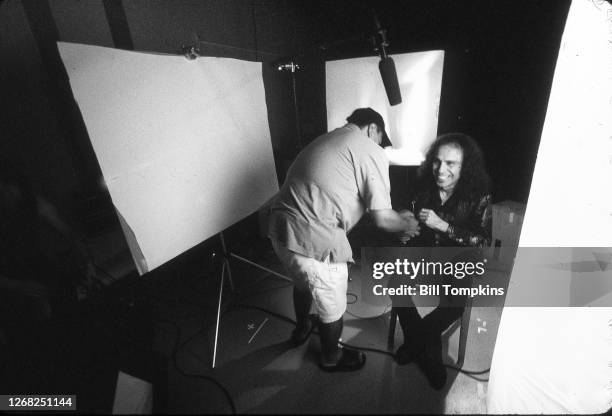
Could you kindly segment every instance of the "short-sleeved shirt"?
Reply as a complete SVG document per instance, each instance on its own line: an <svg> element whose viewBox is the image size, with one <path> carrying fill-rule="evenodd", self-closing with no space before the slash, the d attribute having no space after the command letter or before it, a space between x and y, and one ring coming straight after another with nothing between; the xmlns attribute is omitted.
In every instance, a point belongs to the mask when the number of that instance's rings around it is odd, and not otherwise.
<svg viewBox="0 0 612 416"><path fill-rule="evenodd" d="M384 151L355 125L348 124L314 140L298 156L289 169L286 179L271 207L268 236L294 252L322 261L328 257L334 262L353 262L352 253L347 234L360 219L367 210L391 209L389 173L389 163Z"/></svg>

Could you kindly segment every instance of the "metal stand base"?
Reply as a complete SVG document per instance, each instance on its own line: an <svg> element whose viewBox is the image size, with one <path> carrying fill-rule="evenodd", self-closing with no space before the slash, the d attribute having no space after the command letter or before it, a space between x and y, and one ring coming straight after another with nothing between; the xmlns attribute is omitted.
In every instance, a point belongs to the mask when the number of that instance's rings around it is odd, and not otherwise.
<svg viewBox="0 0 612 416"><path fill-rule="evenodd" d="M217 355L218 345L219 331L221 320L221 309L223 297L223 292L225 281L225 275L227 271L231 291L234 292L234 285L231 272L230 258L236 259L267 272L286 281L293 282L290 278L270 269L256 263L238 255L228 251L225 242L222 231L220 236L223 253L223 261L221 269L221 273L217 309L214 344L213 349L212 368L215 368Z"/></svg>

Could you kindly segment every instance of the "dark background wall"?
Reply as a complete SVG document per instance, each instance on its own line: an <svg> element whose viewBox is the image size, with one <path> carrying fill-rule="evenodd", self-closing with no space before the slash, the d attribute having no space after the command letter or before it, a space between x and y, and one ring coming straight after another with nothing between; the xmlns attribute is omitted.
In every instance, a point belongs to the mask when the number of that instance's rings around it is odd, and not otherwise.
<svg viewBox="0 0 612 416"><path fill-rule="evenodd" d="M525 2L470 0L386 1L382 2L318 0L309 2L264 0L156 1L134 0L113 1L93 0L5 0L0 3L0 50L2 97L2 126L1 155L12 160L29 178L38 192L56 204L75 225L86 227L93 211L112 211L85 128L72 97L55 45L56 40L163 53L180 54L181 46L198 43L202 54L264 62L264 80L272 140L280 180L298 148L290 73L277 71L274 64L283 58L297 55L302 68L297 74L297 93L302 140L304 144L333 126L326 126L324 60L374 55L367 37L374 29L371 10L374 6L383 25L389 30L390 54L441 48L446 51L438 132L461 131L474 136L484 149L495 186L495 200L511 199L526 202L561 36L570 0L531 1ZM316 46L327 45L325 52ZM351 42L338 42L353 37ZM404 178L404 171L395 178Z"/></svg>
<svg viewBox="0 0 612 416"><path fill-rule="evenodd" d="M371 8L375 9L384 27L388 28L389 53L398 53L438 49L446 50L439 118L438 133L458 131L472 135L483 146L494 185L494 199L498 201L509 199L526 202L543 124L559 46L570 1L506 1L456 0L353 2L332 0L319 2L310 10L317 23L316 32L322 42L346 38L356 33L374 30ZM327 59L333 59L372 55L372 48L366 39L328 50Z"/></svg>

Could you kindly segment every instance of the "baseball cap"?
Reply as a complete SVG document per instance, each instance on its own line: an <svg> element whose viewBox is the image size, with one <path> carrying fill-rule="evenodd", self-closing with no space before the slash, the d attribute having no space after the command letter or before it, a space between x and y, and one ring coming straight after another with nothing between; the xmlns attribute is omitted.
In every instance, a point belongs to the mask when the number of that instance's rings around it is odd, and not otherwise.
<svg viewBox="0 0 612 416"><path fill-rule="evenodd" d="M359 108L353 111L353 113L345 120L349 123L355 124L360 127L373 123L376 124L383 133L382 142L381 140L380 146L382 147L393 146L386 132L385 127L385 123L383 117L377 112L368 106L367 108Z"/></svg>

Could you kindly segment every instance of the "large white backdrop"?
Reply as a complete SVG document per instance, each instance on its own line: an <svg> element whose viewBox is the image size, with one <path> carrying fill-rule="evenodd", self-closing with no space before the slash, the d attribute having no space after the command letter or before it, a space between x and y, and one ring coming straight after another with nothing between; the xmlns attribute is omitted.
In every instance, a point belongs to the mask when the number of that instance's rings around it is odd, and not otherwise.
<svg viewBox="0 0 612 416"><path fill-rule="evenodd" d="M330 61L326 62L326 98L328 127L330 130L346 123L346 119L356 107L371 107L383 116L393 147L386 150L391 163L395 165L419 165L423 159L423 155L436 137L442 78L444 55L444 51L432 51L408 53L391 55L395 63L403 103L390 107L378 67L379 57L369 57Z"/></svg>
<svg viewBox="0 0 612 416"><path fill-rule="evenodd" d="M568 264L596 264L590 273L559 270L549 285L549 295L565 301L564 307L552 308L505 307L502 314L492 363L488 393L488 411L492 413L524 413L535 414L600 413L612 407L612 309L611 268L612 248L612 48L612 7L604 1L574 0L571 5L560 49L520 240L520 247L604 247L596 250L574 250ZM520 304L520 299L532 295L535 268L524 268L525 259L519 248L505 304ZM586 291L577 294L577 289L586 287Z"/></svg>
<svg viewBox="0 0 612 416"><path fill-rule="evenodd" d="M58 47L69 77L74 96L79 106L113 203L119 214L131 250L141 274L153 269L252 213L277 192L278 187L268 123L261 64L233 59L208 57L190 61L183 57L149 54L59 42Z"/></svg>

